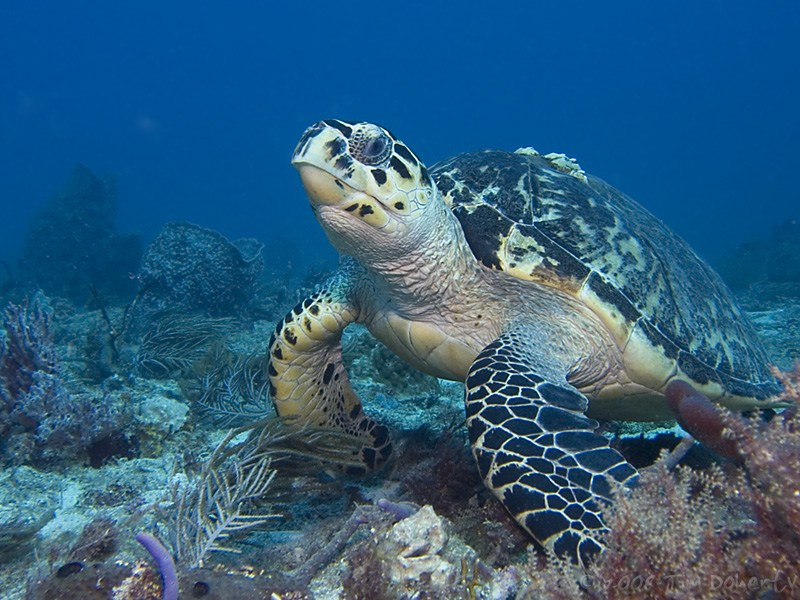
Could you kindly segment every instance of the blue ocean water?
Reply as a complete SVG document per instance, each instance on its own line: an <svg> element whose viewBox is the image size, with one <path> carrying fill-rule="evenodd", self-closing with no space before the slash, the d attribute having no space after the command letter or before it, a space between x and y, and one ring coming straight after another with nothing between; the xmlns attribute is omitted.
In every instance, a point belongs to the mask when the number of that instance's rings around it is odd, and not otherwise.
<svg viewBox="0 0 800 600"><path fill-rule="evenodd" d="M331 264L336 258L313 219L288 157L305 126L325 117L375 121L388 127L429 164L468 149L533 147L577 157L584 169L609 181L647 206L708 258L799 214L796 160L800 150L800 50L800 4L793 1L622 2L374 3L364 1L283 3L91 2L58 3L34 0L0 5L0 193L4 212L0 225L0 260L13 261L30 216L67 180L76 161L117 178L120 199L119 229L153 236L166 221L186 220L213 228L230 237L251 236L266 242L268 261Z"/></svg>

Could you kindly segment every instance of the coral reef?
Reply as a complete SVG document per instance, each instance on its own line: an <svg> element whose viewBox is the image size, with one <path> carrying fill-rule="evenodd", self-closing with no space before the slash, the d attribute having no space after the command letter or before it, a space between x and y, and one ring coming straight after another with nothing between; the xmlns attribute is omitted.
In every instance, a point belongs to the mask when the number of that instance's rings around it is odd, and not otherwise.
<svg viewBox="0 0 800 600"><path fill-rule="evenodd" d="M351 554L349 561L349 574L345 576L344 588L347 596L353 598L450 598L461 574L459 560L468 550L462 545L453 546L448 524L427 504L411 515L401 520L376 537L375 542L369 541Z"/></svg>
<svg viewBox="0 0 800 600"><path fill-rule="evenodd" d="M51 328L52 311L41 294L36 294L32 300L26 299L19 305L9 303L4 312L3 319L4 334L3 344L0 351L0 397L4 402L6 410L18 403L21 398L30 393L35 384L37 375L56 376L56 355Z"/></svg>
<svg viewBox="0 0 800 600"><path fill-rule="evenodd" d="M116 599L115 590L125 590L125 595L119 598L142 600L161 600L161 585L158 574L144 563L133 565L96 563L88 565L78 562L64 564L54 576L34 581L26 596L32 600L103 600ZM131 595L134 579L137 583L136 596Z"/></svg>
<svg viewBox="0 0 800 600"><path fill-rule="evenodd" d="M607 549L586 572L540 552L481 484L463 429L463 384L437 381L408 368L362 330L348 331L343 342L354 385L368 412L392 428L397 457L380 473L362 478L344 475L361 441L329 430L294 429L291 423L273 420L264 378L263 352L275 317L297 301L281 278L256 281L261 261L256 243L243 252L217 234L189 225L169 226L150 262L131 309L95 294L90 308L40 295L7 306L0 350L0 456L8 466L0 475L0 596L12 598L162 598L164 591L159 569L134 537L140 530L159 535L174 556L179 597L272 599L395 598L507 599L512 598L789 598L800 588L791 575L800 567L799 426L793 411L744 420L705 405L691 388L674 393L680 421L708 446L731 458L715 458L696 449L690 467L648 466L661 449L675 445L677 427L620 449L644 467L639 487L620 491L608 512ZM750 304L757 326L787 353L793 350L791 305L772 296L766 312L763 297L754 295ZM800 399L800 370L777 374L784 383L787 404ZM216 289L225 279L239 290ZM619 437L621 429L605 428L608 437Z"/></svg>
<svg viewBox="0 0 800 600"><path fill-rule="evenodd" d="M112 518L105 516L99 516L85 525L78 539L70 550L69 555L73 561L101 561L112 556L119 548L119 533L116 522Z"/></svg>
<svg viewBox="0 0 800 600"><path fill-rule="evenodd" d="M124 421L124 417L111 402L99 402L90 394L69 391L58 362L51 328L52 310L43 296L38 294L18 305L11 303L6 307L3 321L4 339L0 348L0 434L3 440L2 449L3 460L16 464L43 464L49 461L65 461L85 451L91 444L115 432Z"/></svg>
<svg viewBox="0 0 800 600"><path fill-rule="evenodd" d="M98 177L82 164L77 164L67 185L35 214L25 238L20 267L22 281L29 287L40 288L50 295L64 297L81 304L90 297L90 288L94 286L108 296L127 299L135 292L135 285L129 274L136 272L142 251L142 241L138 235L120 235L115 232L117 201L115 187L111 181Z"/></svg>
<svg viewBox="0 0 800 600"><path fill-rule="evenodd" d="M135 321L165 310L192 312L212 317L239 316L253 301L259 277L263 269L262 245L254 240L246 239L231 242L217 232L189 223L170 223L165 225L154 241L147 247L138 275L139 289L136 310L133 317Z"/></svg>

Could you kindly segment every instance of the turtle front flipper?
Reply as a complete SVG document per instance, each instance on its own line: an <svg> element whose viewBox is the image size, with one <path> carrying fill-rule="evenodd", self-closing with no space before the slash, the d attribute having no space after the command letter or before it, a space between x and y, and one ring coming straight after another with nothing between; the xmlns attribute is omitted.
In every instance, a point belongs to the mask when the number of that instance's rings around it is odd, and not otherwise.
<svg viewBox="0 0 800 600"><path fill-rule="evenodd" d="M467 423L474 456L483 480L520 524L543 546L585 565L592 555L602 548L599 535L606 530L601 514L602 504L610 499L610 479L629 483L636 475L636 470L596 432L597 422L585 416L588 400L566 382L566 373L557 375L554 366L536 364L534 357L538 355L522 335L511 332L503 335L483 349L470 368L466 382Z"/></svg>
<svg viewBox="0 0 800 600"><path fill-rule="evenodd" d="M269 344L269 371L271 396L279 416L290 418L298 425L308 424L338 429L350 435L366 438L367 442L361 449L358 459L364 467L361 471L372 470L383 464L392 452L387 428L364 415L360 401L352 388L342 360L341 335L345 327L355 321L356 313L347 298L347 284L345 276L339 275L333 278L321 289L294 307L276 327Z"/></svg>

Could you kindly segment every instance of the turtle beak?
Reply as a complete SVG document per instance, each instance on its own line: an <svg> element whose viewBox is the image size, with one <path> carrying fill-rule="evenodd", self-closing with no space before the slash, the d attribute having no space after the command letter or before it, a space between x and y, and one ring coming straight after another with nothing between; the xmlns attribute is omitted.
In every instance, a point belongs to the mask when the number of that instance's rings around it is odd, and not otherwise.
<svg viewBox="0 0 800 600"><path fill-rule="evenodd" d="M331 174L315 166L305 163L294 163L300 175L301 180L308 196L312 204L316 206L322 205L329 206L338 205L356 191L341 182Z"/></svg>

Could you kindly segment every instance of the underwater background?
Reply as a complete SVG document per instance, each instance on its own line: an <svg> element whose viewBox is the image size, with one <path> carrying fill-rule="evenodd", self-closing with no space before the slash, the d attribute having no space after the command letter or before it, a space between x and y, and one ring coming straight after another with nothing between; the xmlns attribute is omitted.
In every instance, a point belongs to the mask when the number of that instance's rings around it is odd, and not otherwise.
<svg viewBox="0 0 800 600"><path fill-rule="evenodd" d="M388 127L429 164L468 150L528 146L577 158L583 168L631 195L674 228L708 259L797 215L800 198L794 176L800 131L800 53L797 46L800 6L793 1L617 2L386 3L356 2L254 2L198 4L185 2L4 2L0 10L0 177L4 209L0 229L0 258L14 258L30 215L68 176L76 161L101 174L114 173L119 187L119 227L152 237L166 220L186 220L217 229L227 237L256 237L269 245L274 262L332 260L332 252L312 219L289 157L304 127L323 118L372 121Z"/></svg>
<svg viewBox="0 0 800 600"><path fill-rule="evenodd" d="M344 362L367 411L392 430L397 459L371 478L346 477L342 473L357 441L329 431L296 432L273 417L264 353L276 322L335 268L339 259L315 220L289 157L306 126L325 118L376 122L390 129L428 165L465 151L530 147L576 158L583 169L630 195L673 229L722 275L782 373L788 403L800 402L800 198L796 177L800 142L800 4L794 1L398 3L347 2L143 2L1 2L0 15L0 599L166 599L170 567L184 597L292 599L319 598L800 598L800 496L794 494L800 470L800 419L794 411L765 425L752 421L736 425L737 458L728 461L696 445L677 472L655 465L636 494L618 499L607 556L582 578L541 554L481 484L464 433L463 383L438 380L408 368L362 329L350 327L343 338ZM676 447L683 432L671 421L652 428L605 422L602 430L637 468L653 465L662 449Z"/></svg>

